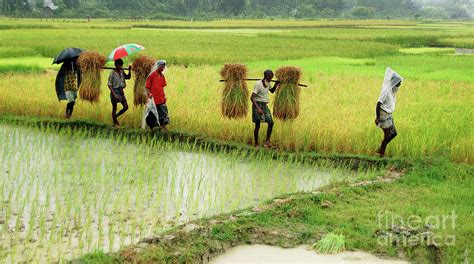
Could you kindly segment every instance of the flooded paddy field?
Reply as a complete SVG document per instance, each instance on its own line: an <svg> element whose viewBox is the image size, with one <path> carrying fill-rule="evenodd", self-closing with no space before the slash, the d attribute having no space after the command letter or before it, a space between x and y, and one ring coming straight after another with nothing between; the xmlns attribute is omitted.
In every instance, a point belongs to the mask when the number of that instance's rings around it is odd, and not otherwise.
<svg viewBox="0 0 474 264"><path fill-rule="evenodd" d="M331 169L316 166L307 162L272 159L263 155L255 154L248 156L237 151L224 153L213 153L195 145L152 140L148 138L130 139L126 136L105 136L81 129L63 129L58 131L52 128L34 128L10 125L0 125L0 137L2 141L0 148L0 243L1 261L13 262L24 261L64 261L96 250L113 251L186 221L254 206L266 200L279 195L301 191L311 191L335 181L377 172L354 172L343 168Z"/></svg>

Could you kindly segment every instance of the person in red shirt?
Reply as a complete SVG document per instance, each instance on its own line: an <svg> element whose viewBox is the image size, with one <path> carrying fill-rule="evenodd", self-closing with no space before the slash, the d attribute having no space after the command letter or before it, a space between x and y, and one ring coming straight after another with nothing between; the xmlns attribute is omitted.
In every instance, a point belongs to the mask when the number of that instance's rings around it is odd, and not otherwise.
<svg viewBox="0 0 474 264"><path fill-rule="evenodd" d="M158 60L152 70L146 81L146 89L147 87L149 97L153 99L157 109L159 117L159 123L163 131L167 131L167 127L170 123L170 120L166 103L166 97L164 91L164 89L167 85L166 79L163 73L166 66L166 61L162 60Z"/></svg>

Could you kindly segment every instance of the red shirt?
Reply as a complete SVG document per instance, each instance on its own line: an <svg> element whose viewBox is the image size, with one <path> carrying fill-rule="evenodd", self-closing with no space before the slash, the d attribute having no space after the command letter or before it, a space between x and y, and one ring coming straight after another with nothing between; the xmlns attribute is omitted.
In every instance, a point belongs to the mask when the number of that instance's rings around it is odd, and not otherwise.
<svg viewBox="0 0 474 264"><path fill-rule="evenodd" d="M159 105L160 104L165 104L166 102L166 98L164 92L164 87L168 85L167 84L165 77L162 73L158 73L158 71L155 71L147 78L146 83L146 87L150 92L152 95L154 99L155 104Z"/></svg>

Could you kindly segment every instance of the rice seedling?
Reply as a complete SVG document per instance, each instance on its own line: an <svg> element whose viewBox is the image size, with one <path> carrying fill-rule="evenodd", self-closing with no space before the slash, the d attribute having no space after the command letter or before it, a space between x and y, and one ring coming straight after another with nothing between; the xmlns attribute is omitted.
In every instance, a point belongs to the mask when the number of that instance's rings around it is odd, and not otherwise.
<svg viewBox="0 0 474 264"><path fill-rule="evenodd" d="M223 116L233 119L238 118L242 118L246 116L248 111L249 99L249 93L248 89L247 84L244 79L246 78L247 74L247 66L240 64L225 64L220 73L222 78L225 80L224 87L222 94L221 110Z"/></svg>
<svg viewBox="0 0 474 264"><path fill-rule="evenodd" d="M105 57L96 52L87 51L82 53L81 53L78 59L78 64L81 69L81 84L79 90L79 94L81 99L88 101L92 103L96 103L99 101L101 92L101 73L105 65L106 61Z"/></svg>
<svg viewBox="0 0 474 264"><path fill-rule="evenodd" d="M300 97L301 89L298 85L301 77L301 69L294 67L281 67L276 71L275 75L280 83L275 95L273 113L275 117L284 121L296 119L300 113Z"/></svg>
<svg viewBox="0 0 474 264"><path fill-rule="evenodd" d="M345 238L343 235L333 234L335 233L330 233L325 235L322 239L315 243L312 247L312 249L318 253L323 254L336 254L345 251Z"/></svg>
<svg viewBox="0 0 474 264"><path fill-rule="evenodd" d="M14 245L5 255L21 261L31 257L38 260L65 261L91 250L100 249L112 251L163 230L168 222L169 227L185 221L251 206L278 194L301 190L309 190L325 184L327 176L311 167L301 167L300 161L273 160L268 157L260 155L249 157L239 152L227 152L230 158L225 158L219 154L210 154L208 146L198 147L191 144L162 142L156 140L132 139L122 135L113 136L92 134L90 130L78 129L57 130L53 128L41 127L35 129L0 125L0 135L6 142L0 146L0 161L11 173L0 179L0 185L5 187L1 200L7 200L9 196L15 202L6 205L5 211L14 211L4 215L12 233L10 237L0 242L0 246ZM26 247L38 249L34 256L19 255ZM33 239L20 243L15 243L24 237ZM20 157L24 160L20 167L15 161ZM266 184L275 179L277 174L279 178L273 185ZM338 172L334 177L339 178L343 173ZM138 164L131 168L125 164ZM54 157L62 157L53 163ZM18 184L25 187L14 188ZM157 155L164 159L156 160Z"/></svg>
<svg viewBox="0 0 474 264"><path fill-rule="evenodd" d="M148 98L148 94L145 86L147 78L156 60L150 57L146 56L140 56L139 58L135 59L132 65L132 69L134 73L135 82L134 83L134 105L136 106L145 105Z"/></svg>

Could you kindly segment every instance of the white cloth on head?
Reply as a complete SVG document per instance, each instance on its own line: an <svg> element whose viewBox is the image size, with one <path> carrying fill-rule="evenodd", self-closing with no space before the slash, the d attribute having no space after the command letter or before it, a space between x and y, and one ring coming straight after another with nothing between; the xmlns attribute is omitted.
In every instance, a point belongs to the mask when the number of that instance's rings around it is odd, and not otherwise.
<svg viewBox="0 0 474 264"><path fill-rule="evenodd" d="M389 114L393 113L395 111L396 99L396 94L399 88L397 85L405 79L402 77L392 69L389 66L386 70L380 96L377 101L381 103L381 109Z"/></svg>
<svg viewBox="0 0 474 264"><path fill-rule="evenodd" d="M157 61L156 61L151 70L148 76L148 77L154 72L162 65L165 65L166 67L166 61L164 60L159 60Z"/></svg>

